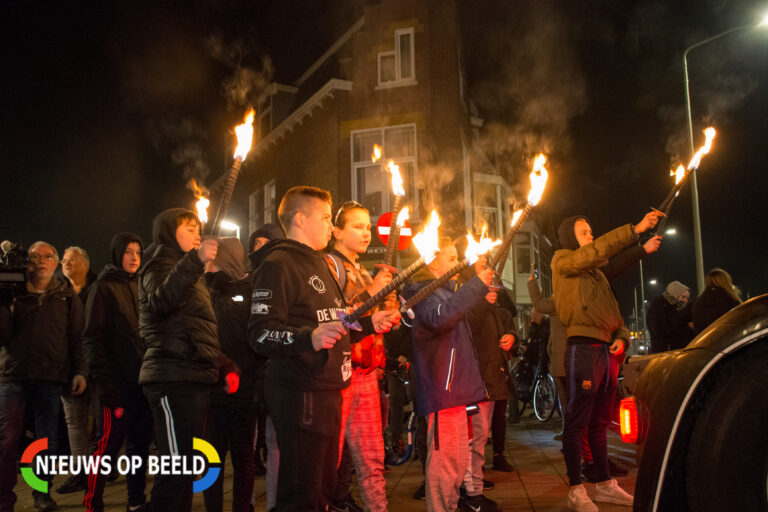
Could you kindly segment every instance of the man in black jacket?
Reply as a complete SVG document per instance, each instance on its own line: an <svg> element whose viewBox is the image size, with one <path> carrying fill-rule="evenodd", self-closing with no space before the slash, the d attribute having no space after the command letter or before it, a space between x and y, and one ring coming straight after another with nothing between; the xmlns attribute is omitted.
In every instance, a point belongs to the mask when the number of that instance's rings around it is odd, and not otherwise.
<svg viewBox="0 0 768 512"><path fill-rule="evenodd" d="M152 414L138 382L140 368L145 351L145 345L138 332L138 294L137 277L142 255L142 241L134 233L118 233L111 241L110 260L91 289L86 304L86 323L83 340L91 378L99 390L103 431L94 453L96 457L108 456L114 464L123 443L127 440L126 455L139 457L146 463L153 432ZM126 475L129 510L145 510L146 475L144 468ZM100 512L104 509L103 494L106 476L100 473L88 476L86 493L83 500L86 510Z"/></svg>
<svg viewBox="0 0 768 512"><path fill-rule="evenodd" d="M207 440L214 446L222 459L222 472L226 461L226 453L229 448L234 470L232 508L233 512L248 512L254 485L255 463L253 455L254 435L256 421L255 392L255 367L258 359L248 345L247 328L250 311L251 286L245 272L243 247L237 238L228 237L219 239L219 247L215 260L209 263L206 269L205 280L211 292L211 298L217 321L221 350L241 369L242 377L238 390L232 394L226 394L222 388L212 391L206 431ZM221 512L223 505L223 478L219 478L211 487L204 491L205 504L207 512Z"/></svg>
<svg viewBox="0 0 768 512"><path fill-rule="evenodd" d="M280 455L276 508L281 511L320 510L327 506L335 483L341 422L341 389L348 386L352 373L350 337L358 341L368 334L387 331L399 320L398 312L382 311L361 319L363 331L352 331L350 336L337 319L337 313L346 311L346 302L337 282L320 252L327 245L332 233L330 192L314 187L301 186L289 189L281 201L277 215L287 234L286 240L273 240L263 247L254 259L253 289L248 333L251 348L259 354L270 357L265 376L265 394L270 414L275 427Z"/></svg>
<svg viewBox="0 0 768 512"><path fill-rule="evenodd" d="M692 321L690 304L688 303L690 296L690 289L678 281L669 283L664 293L653 300L646 315L646 323L651 336L649 353L655 353L683 348L694 338L694 331L688 326Z"/></svg>
<svg viewBox="0 0 768 512"><path fill-rule="evenodd" d="M27 286L27 293L16 297L12 307L12 332L0 348L0 512L12 511L16 496L13 491L16 481L16 465L26 405L35 409L35 434L37 439L48 438L48 454L57 454L59 443L57 423L61 406L62 389L71 384L72 393L81 394L85 389L86 365L81 353L81 335L83 328L83 306L78 296L62 280L55 277L54 272L59 263L56 248L45 242L36 242L29 248L29 258L33 266ZM35 506L41 511L58 510L49 493L53 475L36 475L48 483L48 493L33 491Z"/></svg>
<svg viewBox="0 0 768 512"><path fill-rule="evenodd" d="M215 260L218 244L215 239L200 240L200 221L192 211L177 208L164 211L155 218L153 229L154 250L143 270L139 283L139 334L145 339L146 349L138 380L153 412L157 448L161 456L186 456L190 461L193 454L193 437L203 438L210 399L210 391L220 380L220 366L224 375L231 373L223 367L215 316L203 277L205 263ZM193 479L191 475L160 474L155 477L150 509L166 511L191 510Z"/></svg>

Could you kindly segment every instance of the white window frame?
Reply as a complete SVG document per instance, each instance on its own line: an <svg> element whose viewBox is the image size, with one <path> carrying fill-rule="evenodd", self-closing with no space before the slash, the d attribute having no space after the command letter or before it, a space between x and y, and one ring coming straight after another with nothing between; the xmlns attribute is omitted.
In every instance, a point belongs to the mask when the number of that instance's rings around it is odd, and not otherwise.
<svg viewBox="0 0 768 512"><path fill-rule="evenodd" d="M378 84L376 89L383 89L397 87L416 85L415 60L416 60L415 47L415 31L413 27L394 30L394 51L379 52L377 56L378 76ZM403 77L401 71L401 57L400 36L410 34L411 65L410 68L410 77ZM394 55L395 79L390 81L383 82L381 74L382 69L381 64L382 58Z"/></svg>
<svg viewBox="0 0 768 512"><path fill-rule="evenodd" d="M388 130L412 127L414 135L414 155L403 158L398 157L397 164L413 163L413 183L406 183L406 191L405 202L410 208L409 222L419 221L418 158L418 131L415 123L385 126L371 129L355 130L350 132L350 153L351 171L352 199L364 203L364 198L358 198L357 175L359 168L371 167L375 164L370 161L354 162L355 136L379 132L382 150L382 156L387 154L386 148L385 133ZM382 204L382 212L390 211L392 205L389 202L389 192L383 196L386 204ZM384 169L389 159L382 157L377 163L381 168L382 172L388 172ZM373 224L379 217L371 217ZM387 180L388 185L391 180Z"/></svg>
<svg viewBox="0 0 768 512"><path fill-rule="evenodd" d="M276 180L272 179L264 185L263 191L263 215L264 223L270 222L273 223L276 221ZM271 199L270 195L275 197Z"/></svg>
<svg viewBox="0 0 768 512"><path fill-rule="evenodd" d="M476 215L475 211L482 211L486 212L495 211L497 225L499 229L498 237L502 237L507 231L507 227L504 219L508 217L506 214L506 206L502 198L508 196L508 186L505 180L500 176L482 173L473 173L472 191L473 195L471 205L472 203L473 220ZM496 186L496 207L492 208L485 206L480 206L475 203L474 186L475 182L491 184Z"/></svg>
<svg viewBox="0 0 768 512"><path fill-rule="evenodd" d="M259 203L259 201L262 197L262 192L258 190L249 194L249 233L253 232L261 226L262 207Z"/></svg>

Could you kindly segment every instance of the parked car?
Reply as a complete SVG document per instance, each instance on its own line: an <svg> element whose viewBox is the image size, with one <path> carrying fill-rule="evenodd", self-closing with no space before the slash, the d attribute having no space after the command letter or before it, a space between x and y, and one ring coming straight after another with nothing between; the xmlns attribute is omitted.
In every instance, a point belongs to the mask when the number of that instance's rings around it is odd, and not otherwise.
<svg viewBox="0 0 768 512"><path fill-rule="evenodd" d="M630 358L624 368L624 387L632 396L621 401L620 415L621 434L625 441L637 443L638 469L634 506L634 511L768 511L768 294L742 304L711 324L684 349Z"/></svg>

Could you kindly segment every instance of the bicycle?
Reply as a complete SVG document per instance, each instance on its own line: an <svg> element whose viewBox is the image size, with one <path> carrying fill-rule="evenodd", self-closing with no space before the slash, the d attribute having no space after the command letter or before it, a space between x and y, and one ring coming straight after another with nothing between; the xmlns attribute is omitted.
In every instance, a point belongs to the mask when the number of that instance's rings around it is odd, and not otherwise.
<svg viewBox="0 0 768 512"><path fill-rule="evenodd" d="M524 353L512 373L518 395L518 400L523 402L519 412L521 416L529 402L532 406L536 417L539 421L546 422L553 416L556 410L561 411L559 398L553 378L549 372L549 360L545 343L540 343L536 360L534 360L533 351L529 350Z"/></svg>

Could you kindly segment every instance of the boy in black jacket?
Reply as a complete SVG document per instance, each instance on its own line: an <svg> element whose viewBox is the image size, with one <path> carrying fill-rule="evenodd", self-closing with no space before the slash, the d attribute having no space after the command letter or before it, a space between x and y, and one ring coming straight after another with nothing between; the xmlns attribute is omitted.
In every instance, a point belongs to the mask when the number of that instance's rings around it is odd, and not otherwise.
<svg viewBox="0 0 768 512"><path fill-rule="evenodd" d="M153 413L157 447L160 455L185 456L191 461L194 437L203 437L211 390L220 380L220 373L228 376L235 367L225 367L219 346L216 320L209 294L203 279L204 265L216 258L218 243L215 239L200 240L200 221L192 211L177 208L164 211L155 218L153 229L153 243L155 247L143 271L139 284L139 327L146 344L146 351L138 378ZM152 493L151 509L166 511L191 510L193 476L160 474L155 477Z"/></svg>
<svg viewBox="0 0 768 512"><path fill-rule="evenodd" d="M104 429L93 456L101 457L105 455L115 462L123 442L127 440L126 455L141 457L145 465L153 433L152 414L138 382L140 368L145 351L145 345L138 332L138 297L137 274L140 266L143 248L140 238L132 233L119 233L112 238L110 260L90 290L86 304L86 323L83 340L92 380L98 384ZM126 474L129 510L145 510L146 475L144 469ZM100 473L88 476L86 493L83 500L86 510L99 512L104 509L103 492L107 476Z"/></svg>
<svg viewBox="0 0 768 512"><path fill-rule="evenodd" d="M272 240L259 251L255 264L249 333L250 346L259 354L270 356L265 377L265 396L277 435L280 458L276 509L282 512L300 510L321 510L328 504L335 483L341 419L341 389L348 386L352 373L350 335L337 319L337 312L345 311L346 305L343 294L320 252L327 245L332 233L330 192L313 187L293 187L284 195L277 216L287 232L287 240ZM361 319L363 332L352 331L351 335L356 341L373 332L387 332L399 319L398 312L382 311Z"/></svg>

